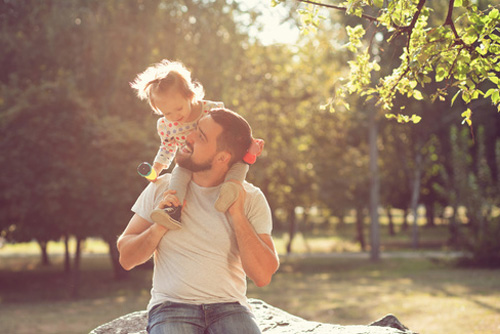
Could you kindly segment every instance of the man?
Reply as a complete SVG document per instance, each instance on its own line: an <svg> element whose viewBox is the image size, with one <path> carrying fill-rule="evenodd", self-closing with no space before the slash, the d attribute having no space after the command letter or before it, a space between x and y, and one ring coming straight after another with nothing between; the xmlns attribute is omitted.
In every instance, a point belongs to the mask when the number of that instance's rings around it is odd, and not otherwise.
<svg viewBox="0 0 500 334"><path fill-rule="evenodd" d="M158 181L147 186L132 208L135 213L118 241L121 264L127 271L145 262L154 254L154 267L152 295L149 305L148 332L152 334L165 333L191 333L232 334L260 333L246 300L246 279L247 275L258 287L268 285L280 264L271 235L271 216L269 207L261 191L252 185L245 182L237 200L225 214L213 208L220 188L227 172L233 163L242 159L252 140L250 125L241 117L228 109L217 109L200 119L197 129L188 136L186 143L177 153L176 160L179 165L193 171L193 177L188 189L185 206L182 212L183 229L169 231L164 227L149 221L150 212L158 205L172 204L168 199L171 192L164 193L168 186L169 175L161 176Z"/></svg>

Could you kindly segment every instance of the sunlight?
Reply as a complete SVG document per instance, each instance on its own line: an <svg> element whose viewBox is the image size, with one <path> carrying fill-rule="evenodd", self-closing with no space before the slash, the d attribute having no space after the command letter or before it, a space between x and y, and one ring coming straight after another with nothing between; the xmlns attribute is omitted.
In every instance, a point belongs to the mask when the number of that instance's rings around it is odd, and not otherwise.
<svg viewBox="0 0 500 334"><path fill-rule="evenodd" d="M297 42L300 32L298 27L294 21L286 22L282 23L282 20L288 16L286 9L282 6L271 7L271 0L248 0L244 1L241 1L242 9L256 9L263 13L258 17L257 21L249 27L249 35L260 40L262 44L266 45L277 44L294 44ZM264 28L260 31L255 27L260 24Z"/></svg>

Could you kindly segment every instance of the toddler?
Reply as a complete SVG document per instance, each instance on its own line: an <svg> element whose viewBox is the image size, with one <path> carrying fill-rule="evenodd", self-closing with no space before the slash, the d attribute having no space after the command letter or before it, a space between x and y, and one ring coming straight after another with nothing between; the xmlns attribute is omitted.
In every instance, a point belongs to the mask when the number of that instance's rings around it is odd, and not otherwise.
<svg viewBox="0 0 500 334"><path fill-rule="evenodd" d="M153 166L158 176L163 169L168 168L173 161L178 147L183 145L188 134L196 128L197 121L205 114L213 108L224 108L223 103L204 100L204 90L202 85L191 78L191 73L182 63L168 60L164 60L149 67L143 72L137 75L136 79L131 83L131 87L136 90L139 98L148 101L155 114L162 115L157 122L157 128L161 141ZM175 195L181 205L155 209L151 214L151 218L154 222L171 229L181 228L181 212L185 197L188 184L191 179L192 173L188 170L179 166L175 166L172 172L168 190L175 190ZM235 163L228 172L215 205L216 210L224 213L234 202L238 198L239 188L231 179L243 182L249 169L249 165L255 162L256 156L260 155L264 144L263 140L254 140L243 162Z"/></svg>

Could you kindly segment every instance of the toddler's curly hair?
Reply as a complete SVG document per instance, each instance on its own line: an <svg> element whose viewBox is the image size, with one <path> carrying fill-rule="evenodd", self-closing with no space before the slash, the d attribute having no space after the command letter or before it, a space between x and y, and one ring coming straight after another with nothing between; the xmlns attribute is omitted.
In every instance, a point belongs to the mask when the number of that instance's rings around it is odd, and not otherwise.
<svg viewBox="0 0 500 334"><path fill-rule="evenodd" d="M184 97L192 102L202 100L205 94L203 86L198 82L191 78L191 73L180 61L171 61L164 58L161 62L154 64L141 73L137 75L134 81L130 83L131 87L136 90L137 96L142 100L147 100L154 112L161 115L161 113L156 107L152 94L164 93L171 88L176 88Z"/></svg>

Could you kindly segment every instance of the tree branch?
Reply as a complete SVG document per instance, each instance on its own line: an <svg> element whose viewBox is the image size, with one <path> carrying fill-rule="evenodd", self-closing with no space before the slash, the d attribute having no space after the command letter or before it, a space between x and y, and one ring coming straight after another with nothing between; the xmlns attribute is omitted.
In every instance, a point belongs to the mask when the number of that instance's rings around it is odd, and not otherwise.
<svg viewBox="0 0 500 334"><path fill-rule="evenodd" d="M321 3L313 1L307 0L297 0L297 1L302 3L306 3L332 9L334 9L346 12L348 9L349 8L334 5ZM377 18L369 15L363 14L362 13L362 18L364 18L371 21L377 22L378 20Z"/></svg>
<svg viewBox="0 0 500 334"><path fill-rule="evenodd" d="M456 30L452 17L454 5L455 0L449 0L449 3L447 16L444 23L444 27L445 26L449 25L456 39L460 39L460 38Z"/></svg>
<svg viewBox="0 0 500 334"><path fill-rule="evenodd" d="M453 16L454 4L455 0L449 0L449 4L448 9L447 16L443 25L444 26L449 26L453 33L455 38L453 45L462 45L464 49L465 47L470 53L474 49L472 45L468 45L462 40L460 36L459 36L453 21L452 14Z"/></svg>
<svg viewBox="0 0 500 334"><path fill-rule="evenodd" d="M420 0L417 6L417 10L414 15L411 22L408 26L404 27L400 27L401 31L402 32L406 32L408 33L407 42L407 48L409 51L410 45L410 43L412 32L420 15L423 8L425 4L426 0Z"/></svg>

